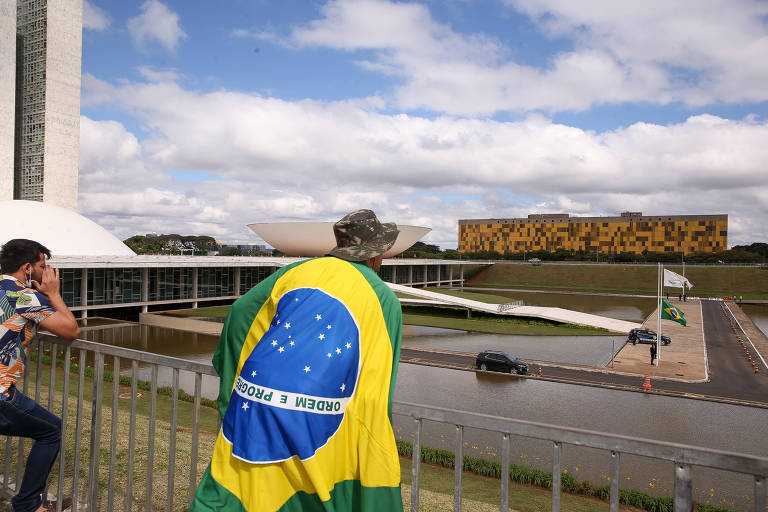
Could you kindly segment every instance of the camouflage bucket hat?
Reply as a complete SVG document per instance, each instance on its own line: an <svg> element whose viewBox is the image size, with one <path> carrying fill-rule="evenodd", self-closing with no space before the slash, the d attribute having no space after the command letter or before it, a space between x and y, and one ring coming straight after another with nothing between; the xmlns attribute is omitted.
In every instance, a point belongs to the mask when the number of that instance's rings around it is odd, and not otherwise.
<svg viewBox="0 0 768 512"><path fill-rule="evenodd" d="M381 223L372 210L362 209L347 215L333 225L334 233L336 238L337 246L328 253L345 260L358 262L367 260L384 253L395 243L399 232L395 223Z"/></svg>

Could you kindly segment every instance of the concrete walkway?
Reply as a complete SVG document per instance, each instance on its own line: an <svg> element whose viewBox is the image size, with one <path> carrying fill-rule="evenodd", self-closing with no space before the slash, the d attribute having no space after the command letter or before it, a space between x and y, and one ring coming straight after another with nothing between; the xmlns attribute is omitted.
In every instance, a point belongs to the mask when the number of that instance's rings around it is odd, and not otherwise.
<svg viewBox="0 0 768 512"><path fill-rule="evenodd" d="M539 318L564 323L603 328L613 332L628 333L631 329L640 327L640 324L591 314L578 312L562 308L552 307L522 306L499 304L492 304L406 286L386 283L393 291L429 300L436 304L447 304L498 315Z"/></svg>
<svg viewBox="0 0 768 512"><path fill-rule="evenodd" d="M708 365L704 337L701 304L699 300L683 302L676 300L669 300L670 303L678 307L683 313L687 322L687 327L670 320L662 320L662 335L668 335L672 340L671 345L661 346L658 366L650 366L650 344L627 344L616 354L614 362L615 366L614 371L625 373L648 374L652 378L668 378L693 382L705 382L708 378ZM645 328L657 331L658 308L642 323Z"/></svg>

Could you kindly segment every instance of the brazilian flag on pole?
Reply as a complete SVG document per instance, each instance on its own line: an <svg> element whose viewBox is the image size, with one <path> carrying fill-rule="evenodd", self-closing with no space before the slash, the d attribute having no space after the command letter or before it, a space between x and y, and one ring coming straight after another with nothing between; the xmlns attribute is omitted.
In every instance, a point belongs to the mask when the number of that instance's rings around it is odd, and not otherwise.
<svg viewBox="0 0 768 512"><path fill-rule="evenodd" d="M400 304L396 296L368 266L328 256L284 267L254 287L231 306L212 362L221 379L218 404L222 422L210 465L199 486L191 508L192 512L211 511L285 512L312 511L337 512L402 510L399 460L391 420L391 403L399 357L402 323Z"/></svg>
<svg viewBox="0 0 768 512"><path fill-rule="evenodd" d="M662 303L662 312L661 319L667 319L672 320L681 324L686 327L687 324L683 312L678 308L663 300Z"/></svg>

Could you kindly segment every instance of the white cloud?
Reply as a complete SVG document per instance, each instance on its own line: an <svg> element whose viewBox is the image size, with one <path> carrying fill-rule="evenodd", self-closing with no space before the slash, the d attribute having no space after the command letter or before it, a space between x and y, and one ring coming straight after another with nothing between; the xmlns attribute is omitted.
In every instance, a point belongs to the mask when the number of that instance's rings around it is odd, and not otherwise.
<svg viewBox="0 0 768 512"><path fill-rule="evenodd" d="M530 16L546 35L569 40L574 47L537 66L515 62L514 52L495 39L481 34L459 34L447 25L435 21L425 5L378 0L334 0L321 7L321 17L293 31L290 38L294 44L373 52L373 58L358 63L365 69L398 77L403 82L395 92L396 106L405 109L426 108L451 114L475 116L500 112L584 110L596 105L646 102L665 105L675 101L697 106L720 102L760 102L768 100L768 58L767 3L754 0L716 0L703 5L695 0L652 4L608 1L574 2L567 0L507 0L510 6Z"/></svg>
<svg viewBox="0 0 768 512"><path fill-rule="evenodd" d="M138 45L142 46L148 42L154 41L170 52L174 51L181 40L186 39L187 35L180 26L178 14L170 9L164 4L158 0L147 0L141 6L141 14L128 20L127 27L131 36Z"/></svg>
<svg viewBox="0 0 768 512"><path fill-rule="evenodd" d="M83 5L83 26L85 29L96 30L104 30L110 26L110 17L101 9L88 0L84 0Z"/></svg>
<svg viewBox="0 0 768 512"><path fill-rule="evenodd" d="M182 78L182 74L178 71L174 69L157 69L152 66L140 66L138 69L140 75L150 82L174 82Z"/></svg>
<svg viewBox="0 0 768 512"><path fill-rule="evenodd" d="M616 214L627 209L652 214L683 214L730 213L730 244L768 239L768 226L761 220L768 217L768 173L764 172L768 156L768 123L751 117L741 122L703 114L671 126L642 123L600 134L552 122L537 114L517 122L448 118L428 119L405 115L387 115L345 102L285 101L251 94L223 91L203 93L189 91L172 82L110 84L86 76L83 104L106 104L135 114L153 136L140 141L117 122L81 120L81 209L99 222L116 222L112 227L125 236L148 231L192 231L202 225L224 239L254 240L245 224L273 220L334 220L359 207L372 207L383 219L409 224L427 224L435 229L426 240L448 247L456 247L457 219L520 216L535 212L567 212L583 215ZM178 181L164 170L199 171L215 178L209 181Z"/></svg>

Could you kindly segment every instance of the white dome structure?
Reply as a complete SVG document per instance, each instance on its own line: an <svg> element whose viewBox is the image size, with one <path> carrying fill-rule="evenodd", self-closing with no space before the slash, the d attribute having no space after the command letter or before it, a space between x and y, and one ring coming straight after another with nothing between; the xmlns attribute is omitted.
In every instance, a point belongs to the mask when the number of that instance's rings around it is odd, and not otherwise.
<svg viewBox="0 0 768 512"><path fill-rule="evenodd" d="M47 203L23 200L0 201L0 216L3 220L3 224L0 228L0 244L4 244L9 240L19 238L31 239L40 243L49 249L54 257L59 256L135 256L134 251L105 229L89 219L73 211Z"/></svg>
<svg viewBox="0 0 768 512"><path fill-rule="evenodd" d="M265 241L286 255L308 257L323 256L336 246L336 241L333 229L334 222L276 222L274 223L258 223L248 224L249 228L257 234ZM397 239L393 246L383 254L383 258L391 258L404 251L414 244L432 229L427 227L403 225L398 224L397 227L399 231Z"/></svg>

